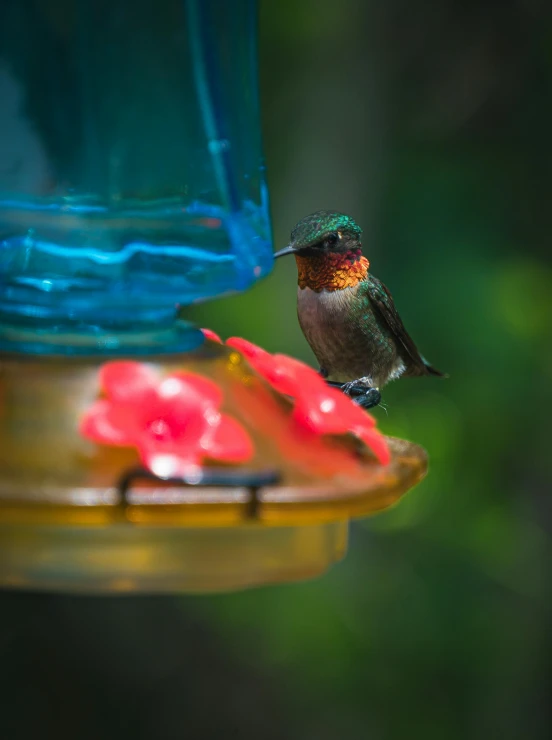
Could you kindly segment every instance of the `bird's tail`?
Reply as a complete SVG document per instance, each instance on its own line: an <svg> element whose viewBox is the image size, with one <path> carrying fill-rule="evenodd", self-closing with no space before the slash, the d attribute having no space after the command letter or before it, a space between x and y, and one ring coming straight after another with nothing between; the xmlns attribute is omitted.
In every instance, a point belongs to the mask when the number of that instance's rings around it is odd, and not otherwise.
<svg viewBox="0 0 552 740"><path fill-rule="evenodd" d="M422 358L426 370L426 374L439 377L447 378L450 376L447 374L442 372L434 367L423 358Z"/></svg>

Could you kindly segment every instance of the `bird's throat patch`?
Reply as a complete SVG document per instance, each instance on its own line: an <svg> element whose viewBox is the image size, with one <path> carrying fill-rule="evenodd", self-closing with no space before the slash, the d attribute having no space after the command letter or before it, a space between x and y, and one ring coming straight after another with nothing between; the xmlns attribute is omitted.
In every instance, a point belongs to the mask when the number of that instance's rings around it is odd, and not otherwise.
<svg viewBox="0 0 552 740"><path fill-rule="evenodd" d="M298 284L300 288L309 288L315 292L328 291L334 291L355 286L360 282L366 279L368 273L369 263L368 259L362 255L361 249L340 253L332 252L314 256L295 256L298 270Z"/></svg>

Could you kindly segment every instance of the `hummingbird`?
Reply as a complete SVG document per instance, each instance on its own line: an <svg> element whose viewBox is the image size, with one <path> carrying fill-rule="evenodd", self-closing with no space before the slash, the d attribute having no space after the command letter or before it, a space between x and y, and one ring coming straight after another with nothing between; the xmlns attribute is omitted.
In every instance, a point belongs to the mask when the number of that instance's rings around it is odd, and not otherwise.
<svg viewBox="0 0 552 740"><path fill-rule="evenodd" d="M330 385L338 387L364 408L371 408L381 401L380 389L387 383L402 376L445 376L422 356L404 326L388 288L369 272L370 263L362 253L362 230L350 216L334 211L318 211L302 219L294 226L288 246L274 254L275 259L291 254L295 256L298 274L297 311L300 326L320 366L320 373Z"/></svg>

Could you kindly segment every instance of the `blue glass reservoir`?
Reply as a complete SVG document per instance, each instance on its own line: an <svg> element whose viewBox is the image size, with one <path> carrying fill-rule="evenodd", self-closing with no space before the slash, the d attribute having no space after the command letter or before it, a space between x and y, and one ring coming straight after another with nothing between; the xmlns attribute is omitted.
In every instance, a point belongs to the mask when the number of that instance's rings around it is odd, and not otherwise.
<svg viewBox="0 0 552 740"><path fill-rule="evenodd" d="M175 325L176 307L248 287L272 268L272 251L260 133L256 57L256 2L250 0L19 0L0 4L0 349L53 352L102 351L119 346L138 351L173 351L198 341Z"/></svg>

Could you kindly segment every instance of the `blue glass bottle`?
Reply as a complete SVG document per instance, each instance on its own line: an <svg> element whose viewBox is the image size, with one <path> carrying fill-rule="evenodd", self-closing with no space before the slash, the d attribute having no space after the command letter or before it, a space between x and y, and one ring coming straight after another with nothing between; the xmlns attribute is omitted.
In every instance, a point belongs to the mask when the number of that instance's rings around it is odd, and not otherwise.
<svg viewBox="0 0 552 740"><path fill-rule="evenodd" d="M251 0L21 0L0 5L0 333L0 349L33 352L172 352L188 348L201 339L175 323L176 307L245 288L271 270L272 253L261 147L256 68L256 3Z"/></svg>

